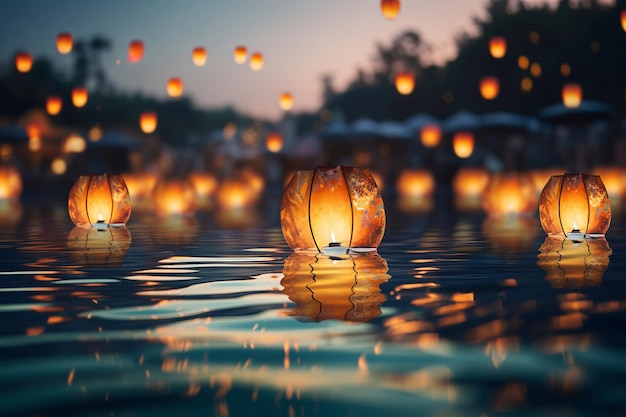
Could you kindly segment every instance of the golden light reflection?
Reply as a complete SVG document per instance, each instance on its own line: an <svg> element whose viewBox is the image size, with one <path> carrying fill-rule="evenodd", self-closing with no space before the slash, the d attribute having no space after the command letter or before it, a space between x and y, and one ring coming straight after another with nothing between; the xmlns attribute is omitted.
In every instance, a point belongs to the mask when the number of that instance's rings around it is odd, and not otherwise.
<svg viewBox="0 0 626 417"><path fill-rule="evenodd" d="M534 213L537 209L538 197L535 191L535 187L533 182L528 174L520 172L499 172L491 175L490 179L483 193L483 207L489 216L526 215Z"/></svg>
<svg viewBox="0 0 626 417"><path fill-rule="evenodd" d="M152 193L152 200L155 213L159 216L163 217L174 216L193 216L197 208L197 198L195 189L192 183L187 179L176 179L161 179L155 186Z"/></svg>
<svg viewBox="0 0 626 417"><path fill-rule="evenodd" d="M129 230L125 227L108 228L100 230L99 229L76 226L72 230L69 235L67 241L67 247L72 258L80 265L98 267L119 267L122 263L130 247L132 239Z"/></svg>
<svg viewBox="0 0 626 417"><path fill-rule="evenodd" d="M15 166L6 164L0 164L0 200L8 200L13 201L18 200L22 192L22 177L20 171Z"/></svg>
<svg viewBox="0 0 626 417"><path fill-rule="evenodd" d="M534 250L534 243L539 231L539 223L533 216L487 216L483 222L482 227L483 236L490 242L495 251L502 253L522 253Z"/></svg>
<svg viewBox="0 0 626 417"><path fill-rule="evenodd" d="M452 186L454 193L454 204L456 209L460 211L475 211L482 210L482 195L489 181L490 175L486 169L479 167L465 167L459 169L452 179Z"/></svg>

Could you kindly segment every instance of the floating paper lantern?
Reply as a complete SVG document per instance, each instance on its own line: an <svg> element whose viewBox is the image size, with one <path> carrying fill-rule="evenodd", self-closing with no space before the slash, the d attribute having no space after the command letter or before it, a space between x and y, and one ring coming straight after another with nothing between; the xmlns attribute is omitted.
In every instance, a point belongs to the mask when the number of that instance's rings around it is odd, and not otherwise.
<svg viewBox="0 0 626 417"><path fill-rule="evenodd" d="M277 153L281 151L283 146L283 139L282 135L278 132L272 132L267 134L265 142L266 143L266 147L269 151L273 153Z"/></svg>
<svg viewBox="0 0 626 417"><path fill-rule="evenodd" d="M294 102L293 96L290 92L286 92L281 95L279 103L282 110L287 111L291 110L293 108Z"/></svg>
<svg viewBox="0 0 626 417"><path fill-rule="evenodd" d="M86 88L81 86L78 86L73 88L72 93L72 102L75 107L80 108L84 107L86 104L88 100L88 92Z"/></svg>
<svg viewBox="0 0 626 417"><path fill-rule="evenodd" d="M400 5L400 0L381 0L380 6L382 14L386 19L390 20L394 20L398 15L400 11L401 3Z"/></svg>
<svg viewBox="0 0 626 417"><path fill-rule="evenodd" d="M398 193L401 197L414 198L419 198L432 195L435 188L435 180L434 176L430 171L423 169L406 169L401 172L396 181L396 188Z"/></svg>
<svg viewBox="0 0 626 417"><path fill-rule="evenodd" d="M395 76L395 85L398 92L403 95L408 95L412 93L414 89L415 81L413 73L408 71L398 72Z"/></svg>
<svg viewBox="0 0 626 417"><path fill-rule="evenodd" d="M493 36L489 42L489 50L492 57L497 58L501 58L505 56L507 48L507 42L505 37L499 36Z"/></svg>
<svg viewBox="0 0 626 417"><path fill-rule="evenodd" d="M212 173L206 172L193 172L188 175L189 180L192 184L196 193L197 202L200 207L205 207L210 206L212 198L215 193L218 186L218 179Z"/></svg>
<svg viewBox="0 0 626 417"><path fill-rule="evenodd" d="M499 92L499 81L497 77L490 76L486 76L481 79L479 88L482 97L487 100L493 100L498 96Z"/></svg>
<svg viewBox="0 0 626 417"><path fill-rule="evenodd" d="M72 230L69 235L67 241L67 245L71 258L81 265L86 265L94 267L119 267L122 263L130 247L132 241L130 233L126 226L102 229L80 227L76 226Z"/></svg>
<svg viewBox="0 0 626 417"><path fill-rule="evenodd" d="M73 223L78 226L93 226L97 228L104 228L108 226L120 226L126 224L131 215L131 209L129 193L123 178L119 175L99 174L95 175L82 175L71 188L68 199L68 212Z"/></svg>
<svg viewBox="0 0 626 417"><path fill-rule="evenodd" d="M465 131L461 131L454 133L452 141L453 149L456 156L463 159L468 158L472 155L474 149L475 141L473 133Z"/></svg>
<svg viewBox="0 0 626 417"><path fill-rule="evenodd" d="M610 199L612 209L620 209L626 198L626 168L619 166L599 166L593 169L591 173L593 175L598 175L604 184Z"/></svg>
<svg viewBox="0 0 626 417"><path fill-rule="evenodd" d="M33 63L33 58L31 54L27 52L21 51L23 52L18 52L15 56L15 63L17 71L21 73L26 73L30 71L32 67Z"/></svg>
<svg viewBox="0 0 626 417"><path fill-rule="evenodd" d="M22 178L20 173L17 168L11 165L0 165L0 200L2 201L6 200L15 201L20 197L22 190Z"/></svg>
<svg viewBox="0 0 626 417"><path fill-rule="evenodd" d="M565 174L552 176L545 186L541 194L539 204L539 216L542 227L548 235L564 235L573 240L580 240L586 237L604 236L610 225L611 219L611 208L608 193L600 177L595 175L577 174Z"/></svg>
<svg viewBox="0 0 626 417"><path fill-rule="evenodd" d="M489 173L486 169L477 167L466 167L458 170L454 176L452 181L452 185L455 197L454 202L456 208L463 211L469 211L482 209L482 195L489 181L490 177Z"/></svg>
<svg viewBox="0 0 626 417"><path fill-rule="evenodd" d="M153 133L156 129L158 120L156 112L148 111L141 113L139 120L139 124L142 131L147 134Z"/></svg>
<svg viewBox="0 0 626 417"><path fill-rule="evenodd" d="M60 112L62 108L62 98L59 96L49 96L46 101L46 111L51 115L58 115Z"/></svg>
<svg viewBox="0 0 626 417"><path fill-rule="evenodd" d="M217 201L219 206L224 209L237 209L250 206L256 201L256 193L251 186L241 179L234 179L230 178L222 181L217 190Z"/></svg>
<svg viewBox="0 0 626 417"><path fill-rule="evenodd" d="M183 83L181 79L177 77L173 77L168 80L167 87L167 94L171 97L175 98L181 96L183 92Z"/></svg>
<svg viewBox="0 0 626 417"><path fill-rule="evenodd" d="M203 47L195 47L192 52L192 58L194 65L199 67L204 66L207 60L207 53L205 48Z"/></svg>
<svg viewBox="0 0 626 417"><path fill-rule="evenodd" d="M538 198L535 190L533 181L528 174L515 172L501 172L492 174L483 194L483 207L487 214L491 216L522 215L531 215L537 208L537 204Z"/></svg>
<svg viewBox="0 0 626 417"><path fill-rule="evenodd" d="M262 53L257 52L250 55L250 68L255 71L260 71L263 67L264 63L264 59Z"/></svg>
<svg viewBox="0 0 626 417"><path fill-rule="evenodd" d="M308 320L320 321L332 319L356 322L368 322L381 314L380 307L387 297L380 291L380 285L387 282L389 278L387 262L377 254L338 257L304 252L295 252L285 259L281 284L283 291L296 306L286 314Z"/></svg>
<svg viewBox="0 0 626 417"><path fill-rule="evenodd" d="M385 211L383 201L374 179L367 168L339 167L319 167L314 170L300 170L295 173L283 193L280 212L282 232L289 246L294 250L318 249L318 251L346 253L349 248L377 248L383 238L386 222Z"/></svg>
<svg viewBox="0 0 626 417"><path fill-rule="evenodd" d="M158 215L163 217L170 216L189 216L194 214L197 208L196 192L191 182L183 179L163 179L157 183L154 188L152 198L155 211Z"/></svg>
<svg viewBox="0 0 626 417"><path fill-rule="evenodd" d="M234 55L233 57L236 63L241 64L245 63L247 59L247 48L244 46L237 46L234 51Z"/></svg>
<svg viewBox="0 0 626 417"><path fill-rule="evenodd" d="M582 100L582 89L580 85L576 83L569 83L563 85L562 90L562 101L565 107L570 108L575 108L579 107Z"/></svg>
<svg viewBox="0 0 626 417"><path fill-rule="evenodd" d="M425 147L430 148L438 146L441 141L441 127L437 124L434 123L424 124L420 130L420 138L421 142Z"/></svg>
<svg viewBox="0 0 626 417"><path fill-rule="evenodd" d="M144 43L140 40L134 40L130 42L128 49L128 58L129 62L134 63L141 61L144 53Z"/></svg>
<svg viewBox="0 0 626 417"><path fill-rule="evenodd" d="M67 54L71 52L73 47L73 37L71 33L66 32L62 32L57 35L56 42L56 46L59 53L63 54Z"/></svg>
<svg viewBox="0 0 626 417"><path fill-rule="evenodd" d="M157 181L157 177L153 172L129 172L122 175L127 186L133 211L146 211L152 208L151 198L154 187Z"/></svg>

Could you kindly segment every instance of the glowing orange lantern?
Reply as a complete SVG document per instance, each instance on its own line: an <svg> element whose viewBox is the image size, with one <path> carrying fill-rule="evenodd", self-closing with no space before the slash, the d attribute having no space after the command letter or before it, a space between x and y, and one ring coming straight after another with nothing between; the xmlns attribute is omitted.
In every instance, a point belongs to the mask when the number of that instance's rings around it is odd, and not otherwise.
<svg viewBox="0 0 626 417"><path fill-rule="evenodd" d="M129 193L123 178L119 175L97 174L99 175L82 175L71 188L68 199L68 212L73 223L78 226L85 226L90 225L100 229L109 226L118 226L126 224L131 214L131 209Z"/></svg>
<svg viewBox="0 0 626 417"><path fill-rule="evenodd" d="M492 174L483 194L483 207L487 214L491 216L522 215L530 215L536 210L538 198L535 190L533 181L528 174L515 172L501 172Z"/></svg>
<svg viewBox="0 0 626 417"><path fill-rule="evenodd" d="M139 120L139 124L142 131L147 134L153 133L156 130L158 118L156 112L148 111L141 113Z"/></svg>
<svg viewBox="0 0 626 417"><path fill-rule="evenodd" d="M420 138L421 142L425 147L430 148L438 146L441 140L441 127L437 124L430 124L430 123L423 126L420 131Z"/></svg>
<svg viewBox="0 0 626 417"><path fill-rule="evenodd" d="M199 67L204 66L207 60L207 53L205 48L203 47L195 47L192 52L192 58L194 65L198 66Z"/></svg>
<svg viewBox="0 0 626 417"><path fill-rule="evenodd" d="M281 95L279 103L282 110L288 111L292 109L294 104L293 94L286 92Z"/></svg>
<svg viewBox="0 0 626 417"><path fill-rule="evenodd" d="M74 260L82 265L87 265L95 267L119 267L122 263L131 245L131 234L125 226L108 228L102 230L94 228L87 228L75 226L69 234L67 241L67 245L70 255Z"/></svg>
<svg viewBox="0 0 626 417"><path fill-rule="evenodd" d="M543 169L535 169L528 172L528 173L533 181L537 195L540 195L545 185L548 181L553 175L558 175L564 172L564 169L560 168L547 168Z"/></svg>
<svg viewBox="0 0 626 417"><path fill-rule="evenodd" d="M194 188L199 206L206 207L211 203L211 199L218 186L218 181L215 175L207 172L191 172L188 177Z"/></svg>
<svg viewBox="0 0 626 417"><path fill-rule="evenodd" d="M71 52L73 47L73 37L71 33L66 32L62 32L57 35L56 42L57 49L59 53L63 54L67 54Z"/></svg>
<svg viewBox="0 0 626 417"><path fill-rule="evenodd" d="M240 179L234 179L225 179L219 186L217 192L217 204L223 209L239 209L247 207L253 204L256 198L256 192L244 181Z"/></svg>
<svg viewBox="0 0 626 417"><path fill-rule="evenodd" d="M193 215L197 208L196 192L191 182L187 180L175 179L166 179L158 182L153 191L153 203L156 213L160 216L186 216Z"/></svg>
<svg viewBox="0 0 626 417"><path fill-rule="evenodd" d="M55 115L59 114L62 108L62 98L59 96L49 96L46 101L46 111L51 115Z"/></svg>
<svg viewBox="0 0 626 417"><path fill-rule="evenodd" d="M541 194L539 204L539 216L542 227L548 235L565 235L574 240L579 240L588 236L604 236L610 225L611 219L611 208L608 193L600 177L595 175L577 174L565 174L552 176L545 186Z"/></svg>
<svg viewBox="0 0 626 417"><path fill-rule="evenodd" d="M181 79L177 77L173 77L168 80L167 87L167 94L171 97L175 98L181 96L183 92L183 83Z"/></svg>
<svg viewBox="0 0 626 417"><path fill-rule="evenodd" d="M492 57L497 58L501 58L505 56L507 48L507 42L505 38L501 36L495 36L490 39L489 44L489 50Z"/></svg>
<svg viewBox="0 0 626 417"><path fill-rule="evenodd" d="M422 169L406 169L401 172L396 181L396 189L401 198L420 198L430 196L433 194L435 187L435 180L434 176L430 171Z"/></svg>
<svg viewBox="0 0 626 417"><path fill-rule="evenodd" d="M610 198L612 209L620 208L626 197L626 168L618 166L598 166L592 170L591 174L600 176Z"/></svg>
<svg viewBox="0 0 626 417"><path fill-rule="evenodd" d="M250 59L250 68L255 71L260 71L263 67L264 63L264 59L262 54L258 52L251 54Z"/></svg>
<svg viewBox="0 0 626 417"><path fill-rule="evenodd" d="M624 31L626 31L626 9L624 10L622 10L620 14L620 19L621 25Z"/></svg>
<svg viewBox="0 0 626 417"><path fill-rule="evenodd" d="M234 59L236 63L241 64L245 63L247 59L247 48L244 46L237 46L234 51Z"/></svg>
<svg viewBox="0 0 626 417"><path fill-rule="evenodd" d="M471 132L463 131L458 131L453 136L452 143L454 152L456 156L463 159L468 158L472 155L474 149L475 141L474 136Z"/></svg>
<svg viewBox="0 0 626 417"><path fill-rule="evenodd" d="M26 73L30 71L32 67L33 63L33 58L31 54L27 52L18 52L15 57L15 61L16 69L21 73Z"/></svg>
<svg viewBox="0 0 626 417"><path fill-rule="evenodd" d="M482 97L487 100L491 100L496 98L499 93L499 81L497 77L489 76L485 76L480 81L480 92Z"/></svg>
<svg viewBox="0 0 626 417"><path fill-rule="evenodd" d="M88 92L86 88L81 86L78 86L73 88L72 93L72 102L75 107L80 108L84 107L86 104L88 100Z"/></svg>
<svg viewBox="0 0 626 417"><path fill-rule="evenodd" d="M281 134L277 132L270 132L266 137L266 146L269 151L273 153L277 153L281 151L283 146L283 138Z"/></svg>
<svg viewBox="0 0 626 417"><path fill-rule="evenodd" d="M489 181L490 177L489 172L483 168L471 167L459 169L453 178L452 185L455 197L455 205L459 210L469 211L482 208L482 195Z"/></svg>
<svg viewBox="0 0 626 417"><path fill-rule="evenodd" d="M20 172L13 165L0 165L0 200L8 200L15 201L20 197L22 190L22 178Z"/></svg>
<svg viewBox="0 0 626 417"><path fill-rule="evenodd" d="M408 95L412 93L414 89L415 82L413 73L408 71L404 71L402 72L398 72L395 76L395 85L398 92L403 95Z"/></svg>
<svg viewBox="0 0 626 417"><path fill-rule="evenodd" d="M128 58L129 62L134 63L141 61L144 53L144 43L140 40L134 40L130 42L128 49Z"/></svg>
<svg viewBox="0 0 626 417"><path fill-rule="evenodd" d="M367 168L339 167L319 167L314 170L301 170L296 172L285 189L282 197L280 214L282 231L288 245L294 250L316 249L328 253L347 253L348 248L377 248L384 235L386 219L383 201L374 179Z"/></svg>
<svg viewBox="0 0 626 417"><path fill-rule="evenodd" d="M577 108L580 104L582 100L582 89L580 85L576 83L569 83L562 86L562 100L565 107L570 108Z"/></svg>
<svg viewBox="0 0 626 417"><path fill-rule="evenodd" d="M383 15L386 19L391 20L395 19L398 15L400 11L400 0L381 0L380 7Z"/></svg>
<svg viewBox="0 0 626 417"><path fill-rule="evenodd" d="M133 209L134 210L139 207L147 206L147 200L150 200L153 190L157 180L157 176L153 173L149 172L129 172L122 175L126 183Z"/></svg>

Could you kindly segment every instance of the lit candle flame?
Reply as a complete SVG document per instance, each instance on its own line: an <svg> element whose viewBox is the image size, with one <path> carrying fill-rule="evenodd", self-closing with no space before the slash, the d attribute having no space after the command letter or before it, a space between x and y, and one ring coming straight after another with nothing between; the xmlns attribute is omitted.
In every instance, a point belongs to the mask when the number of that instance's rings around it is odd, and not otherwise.
<svg viewBox="0 0 626 417"><path fill-rule="evenodd" d="M98 220L99 222L103 222L104 220L101 214L102 213L98 213Z"/></svg>
<svg viewBox="0 0 626 417"><path fill-rule="evenodd" d="M331 242L336 242L336 238L334 233L332 230L330 233L331 238Z"/></svg>

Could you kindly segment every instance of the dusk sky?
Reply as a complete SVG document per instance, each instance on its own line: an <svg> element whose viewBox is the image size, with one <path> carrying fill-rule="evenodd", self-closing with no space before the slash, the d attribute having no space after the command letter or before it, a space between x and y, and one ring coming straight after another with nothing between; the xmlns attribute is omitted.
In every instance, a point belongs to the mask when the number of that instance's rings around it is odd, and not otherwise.
<svg viewBox="0 0 626 417"><path fill-rule="evenodd" d="M68 68L72 62L72 55L61 55L56 51L55 40L58 32L71 32L75 38L88 38L98 33L112 40L113 48L103 56L107 75L116 87L134 92L138 91L160 98L166 98L166 81L174 75L184 80L185 92L199 107L216 108L231 105L240 111L258 117L277 119L282 114L277 101L282 92L291 91L295 97L295 112L319 109L321 102L321 76L328 73L334 77L336 88L341 91L354 76L358 67L369 68L377 43L389 44L394 36L407 29L417 30L433 48L433 58L441 62L455 54L454 37L464 31L473 32L472 17L482 15L487 0L403 0L399 17L391 22L380 13L379 0L237 0L223 1L195 0L174 1L168 0L11 0L3 2L0 17L0 62L12 65L12 56L17 50L24 49L36 56L51 57L59 68ZM248 65L238 65L232 60L233 48L238 45L246 45L249 52L261 51L266 59L261 72L253 72ZM127 61L127 46L132 39L142 39L146 45L142 62L132 64ZM194 67L190 52L197 46L205 46L208 52L208 61L204 67ZM527 0L526 4L553 3L557 0Z"/></svg>

